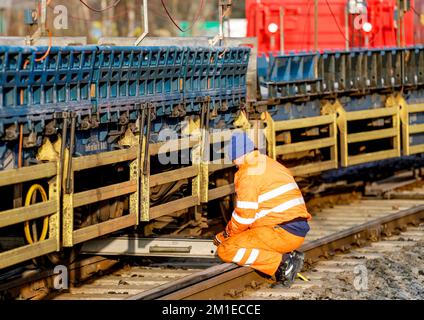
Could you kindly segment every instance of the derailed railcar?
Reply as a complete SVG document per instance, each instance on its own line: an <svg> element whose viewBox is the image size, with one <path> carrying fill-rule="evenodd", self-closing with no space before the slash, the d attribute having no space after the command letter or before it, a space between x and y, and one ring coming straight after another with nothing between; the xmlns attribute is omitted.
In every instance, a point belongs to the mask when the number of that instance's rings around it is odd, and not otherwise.
<svg viewBox="0 0 424 320"><path fill-rule="evenodd" d="M222 161L222 148L234 128L253 129L258 143L263 131L268 155L280 160L299 177L342 175L363 166L373 168L382 161L408 162L408 166L422 166L424 109L422 90L424 83L424 49L418 47L294 53L258 58L259 74L255 72L255 50L240 46L217 48L196 45L192 46L143 46L15 47L0 47L0 195L1 269L45 254L57 263L59 254L88 240L132 227L141 235L182 235L199 236L208 226L208 217L222 213L225 220L231 212L233 188L232 181L233 165Z"/></svg>
<svg viewBox="0 0 424 320"><path fill-rule="evenodd" d="M0 254L1 268L47 254L52 259L57 258L52 253L97 237L144 222L157 221L158 226L146 225L143 234L151 234L155 228L160 229L173 223L179 227L194 216L200 231L203 227L199 206L209 199L209 169L203 155L207 148L201 147L209 128L230 128L246 104L246 76L250 49L245 47L229 47L223 48L179 46L126 47L114 46L97 46L29 47L1 46L0 51L0 175L2 252ZM219 198L231 194L232 189L225 186L210 196ZM166 153L179 155L176 162L166 163L159 158ZM228 168L219 164L211 172ZM24 222L25 241L21 236Z"/></svg>

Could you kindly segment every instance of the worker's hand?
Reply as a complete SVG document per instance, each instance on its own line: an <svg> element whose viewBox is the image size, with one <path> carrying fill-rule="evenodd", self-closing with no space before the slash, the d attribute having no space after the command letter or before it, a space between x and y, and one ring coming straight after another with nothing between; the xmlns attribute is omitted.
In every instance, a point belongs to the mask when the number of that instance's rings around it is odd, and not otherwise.
<svg viewBox="0 0 424 320"><path fill-rule="evenodd" d="M213 242L215 246L219 246L224 240L228 238L228 233L227 235L226 231L224 231L216 235Z"/></svg>

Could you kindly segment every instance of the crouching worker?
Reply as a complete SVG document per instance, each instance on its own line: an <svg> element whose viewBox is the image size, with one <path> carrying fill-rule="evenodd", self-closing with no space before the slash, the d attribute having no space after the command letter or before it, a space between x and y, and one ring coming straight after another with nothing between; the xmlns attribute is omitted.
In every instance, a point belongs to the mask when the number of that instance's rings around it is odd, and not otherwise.
<svg viewBox="0 0 424 320"><path fill-rule="evenodd" d="M235 176L235 188L237 199L236 207L229 222L224 231L215 236L214 242L218 247L217 252L222 261L235 263L241 266L249 266L269 276L275 276L277 283L290 287L303 266L304 254L294 250L301 246L309 229L308 221L311 217L306 208L301 192L289 170L279 163L256 150L253 143L245 132L234 133L226 150L227 157L237 165L238 171Z"/></svg>

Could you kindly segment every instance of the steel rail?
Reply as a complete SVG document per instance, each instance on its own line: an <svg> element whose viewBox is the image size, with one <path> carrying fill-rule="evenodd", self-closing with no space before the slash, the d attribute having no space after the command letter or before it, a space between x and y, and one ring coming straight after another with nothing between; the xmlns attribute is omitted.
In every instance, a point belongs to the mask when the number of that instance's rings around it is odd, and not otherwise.
<svg viewBox="0 0 424 320"><path fill-rule="evenodd" d="M252 269L248 267L239 267L235 264L225 263L184 278L172 283L168 283L158 287L129 297L128 300L148 300L152 299L165 300L198 299L224 299L228 290L243 290L251 281L264 282L265 278L260 275ZM348 249L353 245L361 246L384 235L388 235L400 229L405 229L408 224L418 225L424 218L424 205L421 205L379 218L373 220L307 243L299 249L305 253L306 262L311 263L316 262L322 257L333 255L337 250L344 251Z"/></svg>
<svg viewBox="0 0 424 320"><path fill-rule="evenodd" d="M41 299L47 294L42 291L33 290L33 288L53 288L54 279L57 275L53 269L46 269L48 270L38 269L33 270L21 275L21 277L11 280L7 280L0 284L0 294L3 293L8 292L13 296L12 292L24 292L25 296L20 298L27 299L38 299L38 295L42 295ZM86 280L98 272L102 271L106 271L119 263L118 260L110 259L99 256L93 256L72 263L66 266L68 270L68 274L70 282L78 282ZM28 290L23 290L24 288L28 288Z"/></svg>

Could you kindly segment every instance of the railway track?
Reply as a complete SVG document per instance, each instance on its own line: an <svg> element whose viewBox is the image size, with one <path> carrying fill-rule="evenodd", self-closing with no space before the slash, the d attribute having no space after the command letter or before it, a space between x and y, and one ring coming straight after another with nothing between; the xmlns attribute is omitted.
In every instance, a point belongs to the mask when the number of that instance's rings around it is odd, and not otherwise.
<svg viewBox="0 0 424 320"><path fill-rule="evenodd" d="M282 298L286 297L293 298L299 297L300 293L299 288L303 290L319 284L319 278L311 277L314 281L302 283L299 279L292 290L270 288L270 281L263 278L251 269L245 267L239 268L232 264L220 264L206 268L208 264L196 268L187 266L183 267L144 267L138 266L121 269L109 275L96 279L55 296L54 299L67 300L72 299L237 299L243 297L252 298ZM414 201L398 199L391 200L385 199L367 199L357 201L348 205L339 205L314 213L311 223L311 230L302 248L306 255L306 261L308 265L313 265L319 261L330 258L338 252L347 252L356 247L362 247L380 239L406 229L407 224L418 225L424 218L424 200L418 200ZM307 271L306 276L311 276Z"/></svg>
<svg viewBox="0 0 424 320"><path fill-rule="evenodd" d="M37 268L32 265L28 265L13 271L13 275L6 277L0 281L0 300L7 300L11 299L24 300L40 300L45 299L49 296L50 292L54 286L54 282L56 275L53 268ZM119 265L119 261L115 259L111 259L99 256L92 256L67 265L68 275L68 279L71 284L86 280L91 278L95 275L107 270L112 269Z"/></svg>
<svg viewBox="0 0 424 320"><path fill-rule="evenodd" d="M196 273L201 270L194 268L178 268L172 269L164 267L130 267L125 268L106 276L100 277L99 279L91 280L89 284L86 284L80 287L73 287L69 293L61 294L51 299L56 300L117 300L124 299L131 295L166 284Z"/></svg>
<svg viewBox="0 0 424 320"><path fill-rule="evenodd" d="M330 258L338 252L348 252L353 248L369 244L373 241L377 241L383 236L389 236L401 230L405 230L407 225L411 223L417 226L424 216L424 208L422 201L411 202L406 200L363 200L349 206L337 206L327 209L316 215L311 225L312 230L323 230L311 234L301 249L306 255L307 264L311 265L321 260ZM249 268L243 268L235 268L229 271L216 275L205 281L200 281L196 284L177 290L168 294L164 293L167 289L165 285L153 292L142 293L132 297L132 299L149 299L153 298L160 299L233 299L242 295L245 290L251 287L259 287L268 282Z"/></svg>
<svg viewBox="0 0 424 320"><path fill-rule="evenodd" d="M394 286L395 293L385 292L392 284L383 283L382 279L372 279L375 273L382 278L377 267L388 263L387 269L392 269L393 274L397 271L396 264L392 261L403 256L401 252L407 252L404 256L418 256L411 249L423 243L424 239L424 223L417 227L412 227L402 233L382 239L382 241L372 243L368 246L354 249L347 253L337 254L330 259L325 259L316 263L307 271L302 274L310 281L298 281L289 289L281 288L277 289L268 284L260 286L251 286L251 290L246 290L240 295L233 298L238 299L258 300L265 299L353 299L365 299L369 298L376 299L418 299L406 290L399 290ZM420 286L413 293L424 293L424 277L421 269L411 266L410 272L403 274L391 276L389 281L394 282L406 281L410 282L410 290L415 285ZM411 273L416 275L416 279L408 280ZM392 255L399 255L394 260Z"/></svg>
<svg viewBox="0 0 424 320"><path fill-rule="evenodd" d="M95 240L91 254L97 254L68 265L69 277L71 286L70 290L52 291L55 275L53 270L28 270L12 280L0 279L0 296L4 299L57 299L61 300L78 299L235 299L245 296L245 292L270 289L270 283L248 268L239 268L232 264L221 264L215 255L214 246L206 240L196 239L179 239L169 240L160 238L147 244L135 238L129 248L138 241L140 247L134 253L122 252L122 241L125 237L115 239ZM318 208L312 209L311 231L308 235L302 249L306 254L306 265L311 266L338 253L348 252L353 248L366 246L405 229L408 224L418 225L423 218L424 206L424 182L407 175L372 185L372 197L360 199L348 196L349 204L339 204L323 209ZM315 276L308 282L297 281L290 293L275 293L275 298L282 297L294 298L299 297L299 290L315 286ZM135 265L139 259L121 257L127 255L144 255L150 252L157 252L153 255L166 257L165 261L161 260L145 265ZM163 246L168 249L171 244L178 246L173 256L182 258L168 258L169 252L163 252ZM113 254L114 247L108 246L118 240L118 251ZM189 255L180 250L188 247L193 248ZM255 299L265 295L257 293Z"/></svg>

